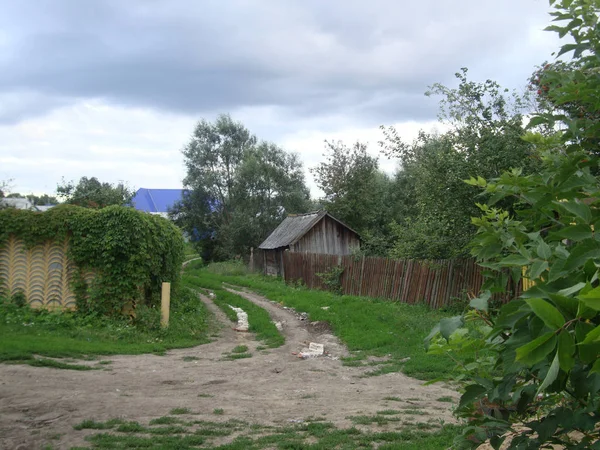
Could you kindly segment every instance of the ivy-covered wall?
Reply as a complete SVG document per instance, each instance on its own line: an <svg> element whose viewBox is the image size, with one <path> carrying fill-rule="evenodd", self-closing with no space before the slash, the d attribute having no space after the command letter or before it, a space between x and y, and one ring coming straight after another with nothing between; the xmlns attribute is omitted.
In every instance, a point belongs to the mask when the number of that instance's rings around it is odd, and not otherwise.
<svg viewBox="0 0 600 450"><path fill-rule="evenodd" d="M128 207L112 206L97 210L68 205L60 205L43 213L12 209L0 210L0 248L6 244L11 234L31 247L51 241L61 242L67 239L69 244L68 255L77 268L71 280L71 286L76 296L76 306L79 311L112 315L120 312L124 306L132 302L150 305L159 301L162 282L178 283L184 252L184 241L180 230L169 221L161 217L144 213ZM96 274L92 282L86 282L84 275L91 270Z"/></svg>

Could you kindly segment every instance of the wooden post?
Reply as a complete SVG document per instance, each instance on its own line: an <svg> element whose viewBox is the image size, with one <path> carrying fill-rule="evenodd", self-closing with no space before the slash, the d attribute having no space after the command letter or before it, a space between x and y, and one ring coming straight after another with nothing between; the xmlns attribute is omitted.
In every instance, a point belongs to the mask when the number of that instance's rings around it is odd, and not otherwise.
<svg viewBox="0 0 600 450"><path fill-rule="evenodd" d="M168 282L162 282L161 305L161 326L164 328L168 327L169 323L170 305L170 290L171 284Z"/></svg>
<svg viewBox="0 0 600 450"><path fill-rule="evenodd" d="M250 258L249 269L251 273L254 273L254 251L253 247L251 247L250 252Z"/></svg>
<svg viewBox="0 0 600 450"><path fill-rule="evenodd" d="M363 255L361 267L360 276L359 291L358 296L362 296L363 283L363 279L365 262L365 256Z"/></svg>

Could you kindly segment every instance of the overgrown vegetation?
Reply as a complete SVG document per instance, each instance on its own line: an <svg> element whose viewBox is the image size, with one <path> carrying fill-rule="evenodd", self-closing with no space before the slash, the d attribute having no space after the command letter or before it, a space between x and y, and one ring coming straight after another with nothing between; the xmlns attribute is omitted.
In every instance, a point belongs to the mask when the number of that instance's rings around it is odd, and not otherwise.
<svg viewBox="0 0 600 450"><path fill-rule="evenodd" d="M189 347L209 342L208 336L211 332L210 321L210 314L194 292L184 288L180 288L173 292L171 306L171 322L167 329L160 328L160 311L155 308L144 308L133 323L127 317L119 316L110 318L67 311L63 312L32 309L27 306L17 306L9 299L0 297L0 362L23 363L57 367L58 362L37 357L39 356L59 358L94 358L94 355L160 353L172 348ZM59 368L78 369L71 364L60 363L66 365Z"/></svg>
<svg viewBox="0 0 600 450"><path fill-rule="evenodd" d="M218 300L223 283L246 287L286 306L294 308L298 311L308 313L310 321L324 321L330 324L334 332L354 354L344 362L349 365L369 365L373 366L372 375L399 371L424 380L435 379L447 373L448 367L452 365L452 360L444 355L438 358L432 358L426 355L422 345L423 340L435 323L448 314L433 310L423 305L411 305L361 297L341 296L322 291L312 291L302 287L290 287L281 281L256 275L234 276L219 275L210 271L210 264L205 270L187 270L183 280L216 291ZM383 361L373 362L367 361L369 356L384 357ZM252 329L252 318L250 314L250 323Z"/></svg>
<svg viewBox="0 0 600 450"><path fill-rule="evenodd" d="M273 348L283 345L285 339L273 323L267 311L242 297L224 289L217 276L202 270L196 270L188 269L183 277L182 281L185 286L194 289L209 289L214 295L213 301L227 316L233 322L237 322L237 315L235 311L230 308L230 305L241 309L248 314L249 330L256 334L257 339L262 340L266 346ZM235 359L235 356L230 355L230 358ZM246 352L241 354L248 355Z"/></svg>
<svg viewBox="0 0 600 450"><path fill-rule="evenodd" d="M72 288L76 296L77 311L87 314L120 315L123 307L132 303L153 308L158 302L162 282L178 283L185 245L180 230L167 220L126 207L112 206L97 210L68 205L59 205L44 213L38 213L11 208L0 211L0 246L4 246L12 234L22 240L29 247L49 241L62 242L68 239L69 245L68 257L77 266L72 281ZM89 284L84 276L90 271L94 273L93 279Z"/></svg>
<svg viewBox="0 0 600 450"><path fill-rule="evenodd" d="M381 428L376 431L354 428L337 428L327 421L307 421L301 424L284 427L271 427L251 424L237 420L214 422L198 420L181 420L175 417L167 416L152 420L147 427L137 422L128 422L118 419L101 422L87 420L75 426L76 430L92 429L112 431L90 435L86 439L93 448L134 448L159 447L164 449L183 450L201 447L228 450L254 450L278 448L283 449L375 449L438 450L446 449L448 444L461 429L456 426L425 423L417 424L408 423L399 428L397 421L388 421L379 427L392 424L394 428ZM219 445L213 441L218 438L224 444ZM216 410L215 414L221 415L223 410Z"/></svg>
<svg viewBox="0 0 600 450"><path fill-rule="evenodd" d="M471 310L464 315L442 320L432 334L438 347L461 357L463 392L457 411L459 416L470 420L459 445L472 448L488 438L495 449L506 439L506 431L513 431L509 448L536 449L559 445L563 448L600 448L600 238L600 183L596 175L599 167L597 144L600 138L600 84L598 55L600 50L599 20L600 2L583 0L550 1L557 8L552 14L558 24L547 28L573 40L561 48L559 55L573 53L573 63L568 66L547 67L539 78L540 95L557 108L533 117L530 126L543 125L544 134L530 133L524 137L535 149L541 164L539 173L527 175L516 169L488 181L481 177L470 179L469 184L480 187L488 196L489 202L480 206L482 216L472 221L479 229L473 243L473 253L488 271L487 291L471 301ZM524 275L536 284L492 315L489 309L490 293L503 289L507 270L517 281L525 268ZM489 356L465 364L461 348L478 347ZM517 202L516 215L498 205L507 198Z"/></svg>

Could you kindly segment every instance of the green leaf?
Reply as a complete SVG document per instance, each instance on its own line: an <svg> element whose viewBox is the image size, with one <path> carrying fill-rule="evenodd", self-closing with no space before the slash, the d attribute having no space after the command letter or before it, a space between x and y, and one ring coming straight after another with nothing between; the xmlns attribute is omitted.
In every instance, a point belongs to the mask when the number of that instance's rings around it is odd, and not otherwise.
<svg viewBox="0 0 600 450"><path fill-rule="evenodd" d="M424 340L424 344L426 351L429 349L429 345L432 338L437 335L440 331L440 325L438 322L433 328L429 334Z"/></svg>
<svg viewBox="0 0 600 450"><path fill-rule="evenodd" d="M516 349L516 359L527 365L531 366L543 360L556 346L556 336L554 332L549 332L539 337L527 344L521 347Z"/></svg>
<svg viewBox="0 0 600 450"><path fill-rule="evenodd" d="M543 116L540 115L532 117L527 125L526 129L532 128L539 125L544 124L548 122L548 119Z"/></svg>
<svg viewBox="0 0 600 450"><path fill-rule="evenodd" d="M478 384L474 384L466 387L464 394L461 397L458 407L458 409L471 405L475 401L481 397L487 392L487 388Z"/></svg>
<svg viewBox="0 0 600 450"><path fill-rule="evenodd" d="M598 359L593 365L590 371L590 374L597 373L599 373L600 375L600 359Z"/></svg>
<svg viewBox="0 0 600 450"><path fill-rule="evenodd" d="M573 201L567 201L565 202L552 202L555 204L563 209L564 209L585 221L585 223L590 223L592 219L592 215L590 207L585 204Z"/></svg>
<svg viewBox="0 0 600 450"><path fill-rule="evenodd" d="M546 376L543 382L537 390L537 394L540 394L542 392L555 381L558 375L560 367L559 360L559 356L558 352L557 352L550 367Z"/></svg>
<svg viewBox="0 0 600 450"><path fill-rule="evenodd" d="M597 311L600 311L600 287L597 287L585 294L578 296L579 300L584 303L587 307L591 308Z"/></svg>
<svg viewBox="0 0 600 450"><path fill-rule="evenodd" d="M550 299L558 308L564 315L569 317L574 318L577 314L578 307L580 303L577 299L556 294L549 293L548 296Z"/></svg>
<svg viewBox="0 0 600 450"><path fill-rule="evenodd" d="M547 261L543 261L537 260L531 265L529 276L532 280L538 279L542 273L548 269L549 265Z"/></svg>
<svg viewBox="0 0 600 450"><path fill-rule="evenodd" d="M599 325L591 331L587 333L586 337L585 338L582 343L583 344L590 344L600 340L600 325Z"/></svg>
<svg viewBox="0 0 600 450"><path fill-rule="evenodd" d="M530 263L529 259L522 256L518 254L512 254L502 259L499 263L504 266L519 266L519 267L527 265Z"/></svg>
<svg viewBox="0 0 600 450"><path fill-rule="evenodd" d="M568 239L576 242L581 241L587 239L592 239L593 235L592 231L589 225L580 224L567 227L557 232L552 233L552 237L557 237L563 239Z"/></svg>
<svg viewBox="0 0 600 450"><path fill-rule="evenodd" d="M464 320L463 316L453 316L455 317L445 318L440 320L439 327L439 331L442 336L447 340L449 340L451 334L464 324Z"/></svg>
<svg viewBox="0 0 600 450"><path fill-rule="evenodd" d="M586 285L586 283L582 282L580 282L568 288L563 289L558 292L558 295L567 296L567 297L572 295L578 292L583 289Z"/></svg>
<svg viewBox="0 0 600 450"><path fill-rule="evenodd" d="M599 251L598 247L597 242L588 240L581 243L574 249L571 251L569 256L565 262L564 269L568 271L576 269L580 269L589 259L593 259L598 257Z"/></svg>
<svg viewBox="0 0 600 450"><path fill-rule="evenodd" d="M567 331L564 331L559 334L558 341L558 350L557 354L559 358L559 364L561 369L566 372L570 371L573 368L574 364L575 342L571 334Z"/></svg>
<svg viewBox="0 0 600 450"><path fill-rule="evenodd" d="M470 302L470 306L475 309L480 310L487 312L488 312L488 302L491 296L491 295L490 291L486 291L478 297L471 300Z"/></svg>
<svg viewBox="0 0 600 450"><path fill-rule="evenodd" d="M565 324L565 320L562 314L552 305L548 302L540 298L533 298L525 300L526 302L537 316L550 328L555 330L561 327Z"/></svg>
<svg viewBox="0 0 600 450"><path fill-rule="evenodd" d="M552 254L552 250L549 245L545 242L541 240L537 247L536 251L539 257L545 260L547 260L551 258Z"/></svg>

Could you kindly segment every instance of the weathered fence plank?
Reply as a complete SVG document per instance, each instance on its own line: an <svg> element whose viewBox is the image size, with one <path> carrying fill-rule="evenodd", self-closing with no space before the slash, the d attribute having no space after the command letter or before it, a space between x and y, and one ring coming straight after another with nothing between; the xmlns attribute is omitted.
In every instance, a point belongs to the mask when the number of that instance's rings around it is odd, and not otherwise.
<svg viewBox="0 0 600 450"><path fill-rule="evenodd" d="M382 298L408 303L425 303L434 308L440 308L449 304L453 298L477 295L483 283L483 269L479 267L474 259L435 260L431 261L405 260L397 260L375 257L360 257L348 256L340 257L336 255L284 252L285 281L289 283L300 281L311 289L327 289L320 275L328 272L340 264L345 269L340 279L341 289L344 294ZM511 297L510 293L502 295L494 294L494 299L507 302ZM514 290L521 292L521 286L519 282Z"/></svg>

